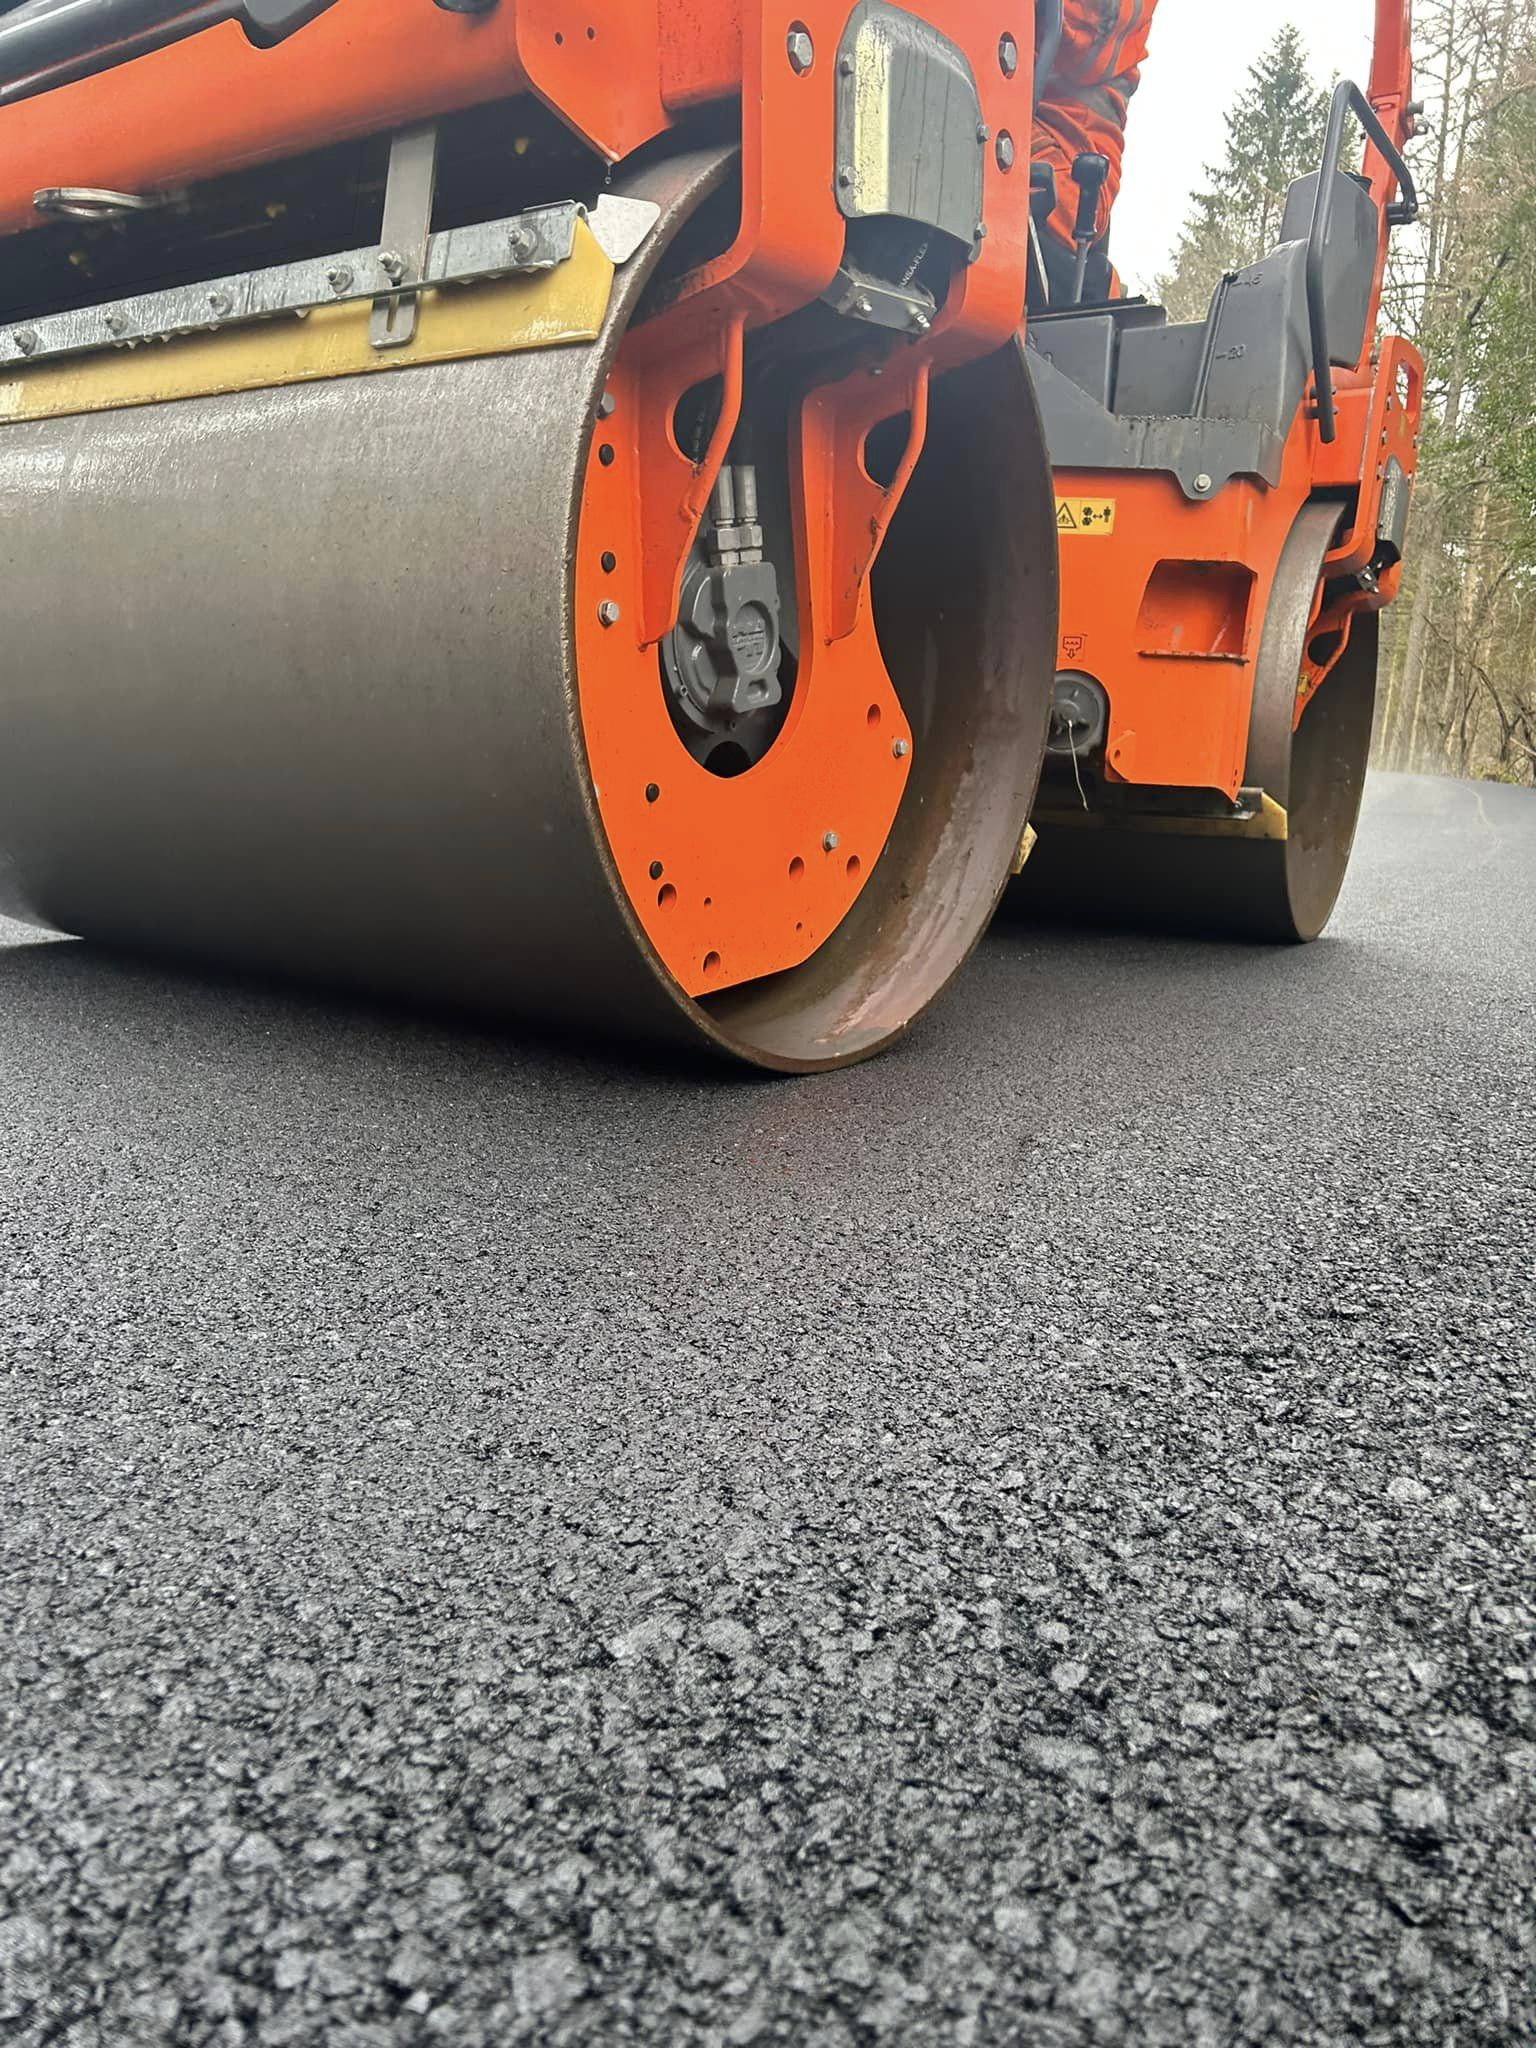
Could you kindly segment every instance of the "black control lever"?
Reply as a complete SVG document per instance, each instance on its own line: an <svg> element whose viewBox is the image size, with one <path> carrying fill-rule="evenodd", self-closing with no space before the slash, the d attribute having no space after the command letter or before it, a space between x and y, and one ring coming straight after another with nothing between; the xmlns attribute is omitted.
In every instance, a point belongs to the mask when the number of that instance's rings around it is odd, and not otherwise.
<svg viewBox="0 0 1536 2048"><path fill-rule="evenodd" d="M0 16L0 104L22 99L109 68L223 22L236 21L255 45L274 44L306 25L333 4L333 0L27 0L25 4Z"/></svg>
<svg viewBox="0 0 1536 2048"><path fill-rule="evenodd" d="M1071 304L1075 307L1082 305L1088 262L1098 236L1098 215L1100 200L1110 172L1110 160L1101 153L1087 152L1076 157L1073 166L1073 178L1079 189L1079 203L1074 229L1074 241L1077 253Z"/></svg>

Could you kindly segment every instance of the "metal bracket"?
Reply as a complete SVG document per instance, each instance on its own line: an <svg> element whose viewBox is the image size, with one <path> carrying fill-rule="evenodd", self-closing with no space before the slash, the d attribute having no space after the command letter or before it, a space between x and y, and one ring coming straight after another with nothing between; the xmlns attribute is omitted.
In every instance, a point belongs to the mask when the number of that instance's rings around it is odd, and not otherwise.
<svg viewBox="0 0 1536 2048"><path fill-rule="evenodd" d="M141 344L288 315L297 316L321 306L376 299L385 256L401 252L370 246L41 318L0 334L0 366L38 363L108 347ZM571 259L578 221L586 216L594 239L618 268L640 248L660 214L655 204L605 195L589 213L578 202L558 202L504 218L443 231L430 239L417 282L424 287L469 284L550 271Z"/></svg>
<svg viewBox="0 0 1536 2048"><path fill-rule="evenodd" d="M437 129L434 123L398 131L392 141L385 195L378 266L392 285L399 287L420 286L425 276L437 175ZM375 350L403 346L415 338L419 301L415 290L403 290L375 299L368 338Z"/></svg>
<svg viewBox="0 0 1536 2048"><path fill-rule="evenodd" d="M903 289L865 271L846 259L822 297L841 315L895 331L927 333L937 317L937 305L931 294L918 285Z"/></svg>

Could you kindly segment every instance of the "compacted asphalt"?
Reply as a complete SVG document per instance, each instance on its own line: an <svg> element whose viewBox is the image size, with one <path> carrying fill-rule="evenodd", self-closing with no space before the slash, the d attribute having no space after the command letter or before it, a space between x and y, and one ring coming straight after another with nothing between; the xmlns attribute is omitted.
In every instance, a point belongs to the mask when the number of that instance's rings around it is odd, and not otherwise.
<svg viewBox="0 0 1536 2048"><path fill-rule="evenodd" d="M1536 2034L1536 794L1390 777L1373 784L1357 867L1332 936L1306 952L999 928L948 1003L893 1058L831 1079L771 1084L547 1044L0 931L0 2035L9 2048L186 2044L808 2044L1518 2045Z"/></svg>

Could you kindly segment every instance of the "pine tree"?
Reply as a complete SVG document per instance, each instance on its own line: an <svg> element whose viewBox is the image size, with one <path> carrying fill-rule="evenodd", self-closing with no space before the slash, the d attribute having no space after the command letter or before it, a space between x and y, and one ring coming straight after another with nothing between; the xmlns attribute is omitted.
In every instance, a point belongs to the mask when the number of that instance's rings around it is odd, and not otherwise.
<svg viewBox="0 0 1536 2048"><path fill-rule="evenodd" d="M1253 66L1245 86L1228 115L1226 149L1221 164L1206 167L1210 188L1195 195L1168 274L1157 282L1157 292L1175 320L1203 319L1213 292L1223 275L1258 259L1277 243L1287 194L1293 180L1315 168L1322 156L1331 94L1312 83L1300 32L1287 26Z"/></svg>

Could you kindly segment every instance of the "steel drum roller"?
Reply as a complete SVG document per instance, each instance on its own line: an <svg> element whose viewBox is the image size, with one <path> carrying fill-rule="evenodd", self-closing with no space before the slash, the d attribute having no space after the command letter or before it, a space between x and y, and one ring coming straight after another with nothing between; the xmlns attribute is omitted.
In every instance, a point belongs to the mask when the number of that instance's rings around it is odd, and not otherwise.
<svg viewBox="0 0 1536 2048"><path fill-rule="evenodd" d="M0 549L7 580L7 656L0 688L0 902L8 913L100 942L293 975L551 1025L710 1045L767 1067L809 1070L874 1053L926 1006L961 965L993 910L1033 795L1050 690L1054 559L1046 457L1018 348L936 381L927 449L875 575L880 644L915 740L911 776L891 839L847 917L805 965L702 1001L685 996L646 941L606 843L583 746L573 611L582 497L598 403L615 353L672 238L726 174L719 156L674 157L628 185L664 208L658 230L619 279L598 341L0 427Z"/></svg>

